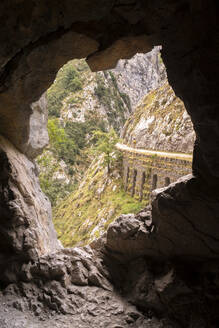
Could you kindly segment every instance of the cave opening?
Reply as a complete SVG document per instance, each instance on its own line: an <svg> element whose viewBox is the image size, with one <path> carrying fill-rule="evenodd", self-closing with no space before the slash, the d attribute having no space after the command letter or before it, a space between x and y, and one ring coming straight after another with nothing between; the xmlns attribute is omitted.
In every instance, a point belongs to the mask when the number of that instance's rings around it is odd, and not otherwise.
<svg viewBox="0 0 219 328"><path fill-rule="evenodd" d="M53 83L44 96L48 113L48 124L49 144L37 158L41 188L52 203L53 220L58 236L65 247L82 246L91 242L102 235L107 228L119 215L129 213L136 213L149 203L151 190L167 185L167 178L158 185L158 175L166 171L173 171L175 180L188 172L178 171L178 164L172 166L165 157L163 159L156 154L148 157L134 155L134 149L143 148L145 153L154 142L153 151L168 150L186 152L190 152L192 148L192 139L185 143L184 136L189 131L180 130L181 138L175 146L171 144L172 134L176 138L180 125L184 126L186 121L189 126L190 135L194 138L194 133L187 116L182 120L185 110L184 105L176 98L167 81L166 72L160 53L161 47L156 47L147 54L138 54L129 60L120 60L114 69L92 73L84 59L74 59L63 66L59 71ZM122 143L121 147L130 146L130 153L124 153L117 145ZM167 118L163 121L163 114L155 120L154 116L157 111L164 112ZM144 166L145 159L150 161ZM177 108L177 115L172 111ZM158 165L158 172L154 174ZM145 169L142 176L141 169Z"/></svg>
<svg viewBox="0 0 219 328"><path fill-rule="evenodd" d="M130 60L121 60L114 69L96 72L92 73L84 59L70 61L60 69L53 83L46 93L47 103L49 144L37 158L41 188L51 201L53 212L53 221L59 237L64 246L78 246L87 244L101 235L112 221L121 214L135 213L142 209L145 203L141 197L135 198L134 193L129 191L135 189L134 185L129 186L132 171L128 166L126 180L123 187L123 178L122 152L115 147L121 137L125 141L123 127L133 113L133 109L139 100L153 89L161 85L166 77L165 69L160 54L160 47L155 47L150 54L138 54ZM135 171L135 183L137 176L137 171ZM149 74L146 73L149 66Z"/></svg>

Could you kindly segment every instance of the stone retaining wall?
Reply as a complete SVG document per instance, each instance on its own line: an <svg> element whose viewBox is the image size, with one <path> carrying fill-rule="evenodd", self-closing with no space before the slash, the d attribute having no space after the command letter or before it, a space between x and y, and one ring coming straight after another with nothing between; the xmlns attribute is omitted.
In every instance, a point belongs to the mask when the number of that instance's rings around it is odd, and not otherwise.
<svg viewBox="0 0 219 328"><path fill-rule="evenodd" d="M150 196L152 190L166 186L183 176L191 173L192 169L192 161L188 159L183 159L173 158L156 155L149 155L134 153L130 151L122 150L123 156L123 177L124 187L126 191L134 197L136 197L142 200L149 200Z"/></svg>

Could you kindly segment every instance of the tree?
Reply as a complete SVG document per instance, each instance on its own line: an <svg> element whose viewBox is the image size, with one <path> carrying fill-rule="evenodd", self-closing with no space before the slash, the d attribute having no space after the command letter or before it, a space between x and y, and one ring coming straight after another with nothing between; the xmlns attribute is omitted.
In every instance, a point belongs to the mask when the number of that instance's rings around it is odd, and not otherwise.
<svg viewBox="0 0 219 328"><path fill-rule="evenodd" d="M69 138L64 128L60 126L58 119L50 119L48 122L48 130L50 142L50 148L55 156L60 160L62 159L68 164L73 165L75 160L76 154L78 153L78 149L73 139Z"/></svg>
<svg viewBox="0 0 219 328"><path fill-rule="evenodd" d="M109 132L97 131L94 132L93 137L96 141L96 143L94 149L97 153L101 153L104 154L104 165L107 166L107 170L108 174L109 174L113 164L116 159L117 161L116 151L115 146L119 139L114 129L112 128Z"/></svg>

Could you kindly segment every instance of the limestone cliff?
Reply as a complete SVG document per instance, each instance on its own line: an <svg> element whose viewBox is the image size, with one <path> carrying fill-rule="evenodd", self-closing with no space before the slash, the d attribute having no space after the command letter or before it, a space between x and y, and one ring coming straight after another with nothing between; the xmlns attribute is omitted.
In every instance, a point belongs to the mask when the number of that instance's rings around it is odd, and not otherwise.
<svg viewBox="0 0 219 328"><path fill-rule="evenodd" d="M192 153L195 138L195 134L191 120L185 109L183 102L178 98L176 96L167 81L162 86L146 95L139 103L135 110L134 114L128 119L124 127L122 134L125 143L129 144L138 148L179 152Z"/></svg>
<svg viewBox="0 0 219 328"><path fill-rule="evenodd" d="M117 65L115 69L112 70L116 77L118 86L121 92L125 92L129 96L132 107L132 110L134 110L138 102L144 96L149 92L157 88L162 85L165 81L166 77L166 70L161 57L160 53L161 47L154 47L153 50L146 54L136 54L132 59L128 60L120 60Z"/></svg>
<svg viewBox="0 0 219 328"><path fill-rule="evenodd" d="M74 60L65 65L60 71L57 76L57 79L54 84L48 92L49 98L56 97L57 93L53 92L53 89L57 90L57 80L62 78L63 72L65 79L71 79L75 82L66 90L61 100L60 112L59 115L61 120L65 123L66 121L81 122L85 122L90 114L95 115L100 119L102 119L107 129L112 127L119 132L124 123L129 116L131 111L129 96L118 88L117 83L117 79L112 71L97 72L93 72L92 73L84 59L81 60ZM60 86L64 88L65 84Z"/></svg>

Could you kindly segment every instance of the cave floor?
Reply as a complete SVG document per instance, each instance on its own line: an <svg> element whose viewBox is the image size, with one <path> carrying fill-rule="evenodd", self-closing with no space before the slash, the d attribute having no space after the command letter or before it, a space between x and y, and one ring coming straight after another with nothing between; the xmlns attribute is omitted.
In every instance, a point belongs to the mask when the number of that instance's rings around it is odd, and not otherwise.
<svg viewBox="0 0 219 328"><path fill-rule="evenodd" d="M95 315L88 307L86 313L70 314L58 314L54 311L39 313L38 317L30 311L22 308L16 310L16 306L21 304L21 299L17 302L16 298L6 298L2 295L0 298L0 328L74 328L127 328L125 327L136 328L172 328L173 326L160 321L155 318L148 319L142 319L142 317L137 320L136 319L132 321L126 319L118 312L118 314L112 318L111 313L106 310L99 315Z"/></svg>

